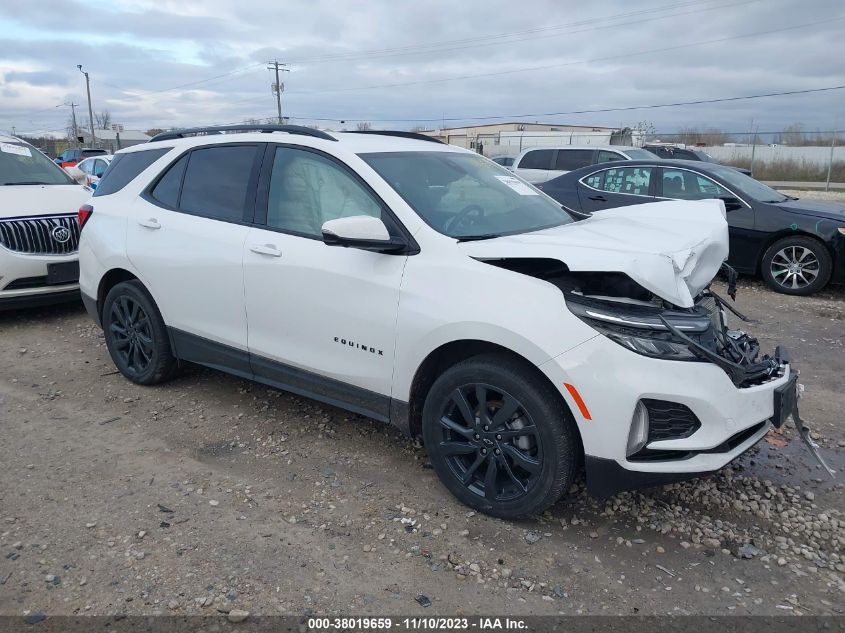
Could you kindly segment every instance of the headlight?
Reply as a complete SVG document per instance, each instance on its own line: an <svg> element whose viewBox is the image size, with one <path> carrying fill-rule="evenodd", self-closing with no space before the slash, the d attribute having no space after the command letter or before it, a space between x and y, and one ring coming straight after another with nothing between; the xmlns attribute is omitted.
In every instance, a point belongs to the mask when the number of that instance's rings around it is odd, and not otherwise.
<svg viewBox="0 0 845 633"><path fill-rule="evenodd" d="M688 344L665 340L620 334L610 331L603 331L605 335L612 340L637 353L647 356L677 360L694 360L698 358L689 350Z"/></svg>
<svg viewBox="0 0 845 633"><path fill-rule="evenodd" d="M645 356L670 360L696 361L701 359L690 350L689 344L677 338L660 320L661 315L677 329L690 337L697 338L712 336L712 323L708 317L695 312L665 311L655 307L619 302L614 302L570 295L566 295L567 304L571 312L594 329L620 345L634 352Z"/></svg>

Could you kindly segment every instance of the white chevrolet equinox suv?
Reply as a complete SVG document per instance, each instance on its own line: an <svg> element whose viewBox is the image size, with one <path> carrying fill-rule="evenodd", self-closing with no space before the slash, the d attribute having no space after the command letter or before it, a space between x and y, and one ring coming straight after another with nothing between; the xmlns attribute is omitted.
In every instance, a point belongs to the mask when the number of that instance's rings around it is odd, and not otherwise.
<svg viewBox="0 0 845 633"><path fill-rule="evenodd" d="M717 470L751 447L796 408L796 374L782 350L763 356L754 337L726 328L725 303L708 288L728 254L728 231L722 201L656 203L603 212L577 224L561 206L505 169L476 154L407 132L329 133L299 126L266 126L260 129L202 128L160 134L149 143L118 152L93 198L81 208L80 283L87 310L102 325L111 358L125 377L144 386L166 381L183 360L211 367L394 424L410 435L421 435L433 467L445 486L465 504L492 515L511 518L538 513L559 499L584 466L589 490L600 496Z"/></svg>

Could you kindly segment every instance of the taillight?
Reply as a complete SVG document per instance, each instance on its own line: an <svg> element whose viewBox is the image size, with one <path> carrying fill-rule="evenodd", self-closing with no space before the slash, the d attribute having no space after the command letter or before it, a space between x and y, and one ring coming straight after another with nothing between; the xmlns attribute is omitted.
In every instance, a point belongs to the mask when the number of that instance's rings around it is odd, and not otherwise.
<svg viewBox="0 0 845 633"><path fill-rule="evenodd" d="M93 207L87 204L81 206L78 211L78 222L80 230L83 228L91 216L93 212Z"/></svg>

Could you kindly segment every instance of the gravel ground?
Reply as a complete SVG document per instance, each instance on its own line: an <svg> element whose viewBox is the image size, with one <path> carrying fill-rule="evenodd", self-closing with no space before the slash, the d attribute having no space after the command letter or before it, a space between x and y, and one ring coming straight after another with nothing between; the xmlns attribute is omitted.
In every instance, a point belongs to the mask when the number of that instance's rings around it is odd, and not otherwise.
<svg viewBox="0 0 845 633"><path fill-rule="evenodd" d="M470 512L439 485L420 446L379 423L212 371L191 366L165 387L142 388L117 376L99 332L77 304L0 315L0 422L4 451L0 488L0 614L233 614L418 614L834 614L843 612L845 517L841 478L831 483L789 430L769 437L738 462L708 478L597 501L586 495L581 482L543 517L510 523ZM807 389L801 408L831 464L841 470L845 464L842 413L845 409L845 290L839 288L806 299L773 294L757 281L742 281L737 306L760 321L748 328L768 346L779 340L789 346Z"/></svg>

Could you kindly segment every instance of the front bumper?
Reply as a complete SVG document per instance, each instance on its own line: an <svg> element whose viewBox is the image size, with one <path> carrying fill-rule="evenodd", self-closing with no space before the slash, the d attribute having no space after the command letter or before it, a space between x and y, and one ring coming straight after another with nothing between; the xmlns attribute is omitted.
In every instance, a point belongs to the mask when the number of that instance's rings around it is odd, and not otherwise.
<svg viewBox="0 0 845 633"><path fill-rule="evenodd" d="M0 247L0 310L12 309L57 303L79 299L79 282L52 284L48 282L48 268L50 264L73 263L79 258L76 253L61 256L21 254Z"/></svg>
<svg viewBox="0 0 845 633"><path fill-rule="evenodd" d="M780 375L762 384L741 388L736 386L724 371L712 363L661 360L638 355L599 335L540 367L559 389L574 415L582 438L586 458L588 487L600 494L687 478L720 469L757 443L770 430L775 411L775 391L790 380L791 370L787 363L782 366ZM637 403L643 399L656 399L686 405L699 420L701 426L687 437L649 442L645 448L661 452L650 460L631 460L626 455L631 421ZM591 419L586 418L568 390L562 386L567 383L574 386L580 395Z"/></svg>

